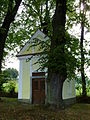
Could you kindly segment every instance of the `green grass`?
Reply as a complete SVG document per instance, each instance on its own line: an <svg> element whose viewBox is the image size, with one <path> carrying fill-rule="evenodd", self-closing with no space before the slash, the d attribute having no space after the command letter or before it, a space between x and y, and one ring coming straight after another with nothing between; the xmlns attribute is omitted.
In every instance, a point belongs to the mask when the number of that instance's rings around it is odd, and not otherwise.
<svg viewBox="0 0 90 120"><path fill-rule="evenodd" d="M90 104L76 104L70 107L65 109L66 110L51 110L50 108L43 106L37 105L33 105L17 102L19 101L15 98L2 98L0 102L0 120L90 120Z"/></svg>

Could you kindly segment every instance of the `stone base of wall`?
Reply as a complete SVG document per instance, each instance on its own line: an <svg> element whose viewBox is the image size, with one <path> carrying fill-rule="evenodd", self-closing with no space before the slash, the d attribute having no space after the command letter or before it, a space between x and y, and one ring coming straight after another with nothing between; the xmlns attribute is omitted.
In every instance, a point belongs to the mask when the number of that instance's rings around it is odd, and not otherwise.
<svg viewBox="0 0 90 120"><path fill-rule="evenodd" d="M65 107L67 107L75 103L76 103L76 97L72 98L64 99L64 103ZM30 101L30 99L19 99L17 100L24 103L28 103L31 104Z"/></svg>
<svg viewBox="0 0 90 120"><path fill-rule="evenodd" d="M30 99L18 99L19 102L28 103L30 104Z"/></svg>
<svg viewBox="0 0 90 120"><path fill-rule="evenodd" d="M65 106L69 106L75 103L76 103L76 97L72 98L64 99L64 102Z"/></svg>

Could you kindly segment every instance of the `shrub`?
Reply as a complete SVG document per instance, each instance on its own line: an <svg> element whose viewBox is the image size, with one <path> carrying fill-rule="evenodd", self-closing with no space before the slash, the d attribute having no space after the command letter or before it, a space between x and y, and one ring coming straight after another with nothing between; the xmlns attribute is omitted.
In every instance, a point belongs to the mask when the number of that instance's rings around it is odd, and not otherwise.
<svg viewBox="0 0 90 120"><path fill-rule="evenodd" d="M81 95L82 93L82 85L80 84L76 84L76 93L77 95Z"/></svg>
<svg viewBox="0 0 90 120"><path fill-rule="evenodd" d="M12 94L18 91L17 83L18 82L14 81L11 80L7 82L2 84L2 91L7 93L11 93Z"/></svg>

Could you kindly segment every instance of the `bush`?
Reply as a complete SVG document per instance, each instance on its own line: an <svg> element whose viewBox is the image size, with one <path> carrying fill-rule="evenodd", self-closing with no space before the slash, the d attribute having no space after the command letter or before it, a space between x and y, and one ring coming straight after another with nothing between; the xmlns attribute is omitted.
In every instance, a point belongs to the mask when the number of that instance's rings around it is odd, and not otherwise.
<svg viewBox="0 0 90 120"><path fill-rule="evenodd" d="M16 81L15 89L15 93L18 93L18 82Z"/></svg>
<svg viewBox="0 0 90 120"><path fill-rule="evenodd" d="M5 79L4 80L4 75L2 74L0 74L0 92L2 90L1 87L2 89L2 84L8 81Z"/></svg>
<svg viewBox="0 0 90 120"><path fill-rule="evenodd" d="M80 76L77 76L76 81L76 95L82 95L82 81ZM87 95L89 95L90 97L90 80L86 75L85 79L86 81L86 89Z"/></svg>
<svg viewBox="0 0 90 120"><path fill-rule="evenodd" d="M81 95L82 93L82 85L80 84L76 84L76 95Z"/></svg>
<svg viewBox="0 0 90 120"><path fill-rule="evenodd" d="M16 92L17 93L18 92L18 88L17 81L13 81L11 80L7 82L2 84L2 91L7 93L11 93L12 94Z"/></svg>

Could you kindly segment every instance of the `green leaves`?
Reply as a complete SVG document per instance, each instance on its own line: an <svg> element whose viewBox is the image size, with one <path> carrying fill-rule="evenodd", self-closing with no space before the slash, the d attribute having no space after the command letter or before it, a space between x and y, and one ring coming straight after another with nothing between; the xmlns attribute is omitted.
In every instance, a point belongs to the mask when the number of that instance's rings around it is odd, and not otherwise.
<svg viewBox="0 0 90 120"><path fill-rule="evenodd" d="M61 56L63 55L62 47L63 46L59 45L53 49L51 53L50 54L50 50L51 40L49 39L45 41L37 39L35 39L34 38L32 47L37 47L39 44L40 48L39 46L39 51L42 51L41 54L38 55L38 59L36 63L39 63L41 71L42 70L44 70L46 68L54 69L52 70L55 71L55 72L65 70L63 63L64 59L66 63L66 65L68 77L69 78L71 79L75 77L75 72L78 67L79 70L80 66L80 52L79 43L79 39L75 38L77 37L72 36L66 32L65 36L66 42L65 49L64 47L65 52L65 56Z"/></svg>
<svg viewBox="0 0 90 120"><path fill-rule="evenodd" d="M2 86L2 91L6 93L11 93L11 94L16 92L17 94L17 88L18 90L17 86L18 88L17 83L16 81L8 81L7 83L3 83Z"/></svg>
<svg viewBox="0 0 90 120"><path fill-rule="evenodd" d="M9 68L5 70L1 73L4 75L4 78L10 78L8 79L12 78L10 79L14 78L17 78L18 76L18 71L16 69L12 68Z"/></svg>

